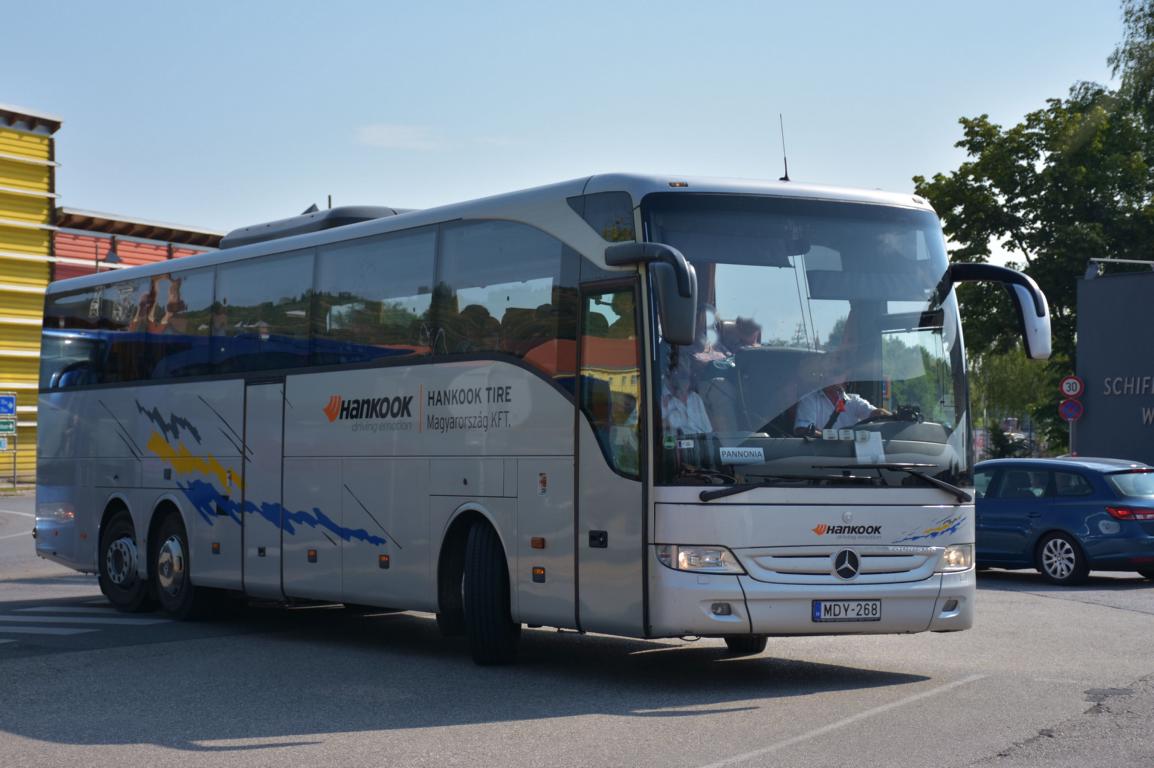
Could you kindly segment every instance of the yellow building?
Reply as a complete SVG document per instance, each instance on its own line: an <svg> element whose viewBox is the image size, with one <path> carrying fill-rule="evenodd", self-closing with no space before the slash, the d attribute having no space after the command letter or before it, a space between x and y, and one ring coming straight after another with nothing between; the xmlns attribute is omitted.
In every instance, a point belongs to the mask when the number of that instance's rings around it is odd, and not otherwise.
<svg viewBox="0 0 1154 768"><path fill-rule="evenodd" d="M36 410L39 367L39 342L44 291L51 279L52 251L55 211L55 152L54 135L61 125L60 118L0 104L0 391L17 393L16 472L22 480L31 481L35 474ZM0 483L11 476L13 453L0 453Z"/></svg>

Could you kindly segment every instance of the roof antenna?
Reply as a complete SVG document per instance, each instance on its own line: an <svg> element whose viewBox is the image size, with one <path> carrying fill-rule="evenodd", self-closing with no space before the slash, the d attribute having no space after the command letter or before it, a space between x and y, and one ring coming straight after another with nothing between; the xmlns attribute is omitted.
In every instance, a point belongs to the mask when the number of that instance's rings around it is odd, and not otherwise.
<svg viewBox="0 0 1154 768"><path fill-rule="evenodd" d="M779 113L779 127L780 127L783 155L784 175L778 179L780 181L789 182L790 180L788 170L788 161L786 151L784 135L784 126L782 113Z"/></svg>

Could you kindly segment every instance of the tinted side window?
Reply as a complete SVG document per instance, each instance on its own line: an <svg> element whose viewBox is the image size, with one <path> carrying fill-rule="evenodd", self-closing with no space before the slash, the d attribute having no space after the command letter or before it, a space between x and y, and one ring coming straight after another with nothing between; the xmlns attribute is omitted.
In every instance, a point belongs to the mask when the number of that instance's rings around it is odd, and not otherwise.
<svg viewBox="0 0 1154 768"><path fill-rule="evenodd" d="M437 329L434 351L441 355L495 352L519 357L553 377L571 378L574 374L577 300L571 272L575 267L575 255L551 236L526 225L509 222L482 222L448 226L443 229L439 279L434 299Z"/></svg>
<svg viewBox="0 0 1154 768"><path fill-rule="evenodd" d="M1067 472L1055 472L1054 476L1055 484L1055 492L1058 497L1070 497L1087 496L1093 494L1093 488L1091 484L1086 478L1079 474Z"/></svg>
<svg viewBox="0 0 1154 768"><path fill-rule="evenodd" d="M148 324L149 337L155 348L155 366L152 373L152 378L165 378L204 375L212 372L210 343L214 292L214 272L211 268L191 271L175 272L151 278L155 299L153 312Z"/></svg>
<svg viewBox="0 0 1154 768"><path fill-rule="evenodd" d="M1004 499L1025 499L1040 498L1046 494L1050 472L1015 468L1013 469L1005 469L1002 474L997 496Z"/></svg>
<svg viewBox="0 0 1154 768"><path fill-rule="evenodd" d="M986 497L989 486L993 476L993 470L985 469L974 472L975 492L976 497L980 499Z"/></svg>
<svg viewBox="0 0 1154 768"><path fill-rule="evenodd" d="M150 377L155 361L155 350L148 342L148 328L158 317L157 299L152 280L144 278L103 286L100 304L100 324L108 341L108 348L103 373L102 381L106 383L128 382L146 380Z"/></svg>
<svg viewBox="0 0 1154 768"><path fill-rule="evenodd" d="M365 361L400 356L429 354L432 340L430 311L434 278L435 230L371 238L322 248L319 254L314 326L313 359L318 365Z"/></svg>
<svg viewBox="0 0 1154 768"><path fill-rule="evenodd" d="M593 427L607 461L619 472L634 477L639 476L639 359L633 287L624 287L610 292L587 296L583 325L581 381L581 408Z"/></svg>
<svg viewBox="0 0 1154 768"><path fill-rule="evenodd" d="M636 239L632 200L627 192L603 192L568 198L569 205L579 215L604 239L611 242L631 241Z"/></svg>
<svg viewBox="0 0 1154 768"><path fill-rule="evenodd" d="M311 250L279 256L226 264L217 268L212 328L213 362L217 372L226 372L289 368L307 365L309 352L309 319L314 258Z"/></svg>
<svg viewBox="0 0 1154 768"><path fill-rule="evenodd" d="M51 296L45 306L40 363L40 386L47 390L99 383L104 356L105 340L98 330L100 315L99 294L94 288Z"/></svg>

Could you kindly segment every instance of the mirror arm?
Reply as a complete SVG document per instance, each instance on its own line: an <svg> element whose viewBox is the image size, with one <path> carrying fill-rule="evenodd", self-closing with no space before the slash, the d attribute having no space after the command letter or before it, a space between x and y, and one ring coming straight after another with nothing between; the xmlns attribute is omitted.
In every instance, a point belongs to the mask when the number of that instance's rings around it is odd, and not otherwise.
<svg viewBox="0 0 1154 768"><path fill-rule="evenodd" d="M684 298L691 298L693 294L691 285L690 266L681 252L677 249L665 244L648 242L644 243L626 242L609 245L605 250L605 261L608 266L626 266L641 263L661 262L669 264L674 270L676 276L679 294Z"/></svg>
<svg viewBox="0 0 1154 768"><path fill-rule="evenodd" d="M1036 314L1039 318L1046 314L1046 309L1042 302L1042 292L1034 280L1024 273L1004 267L982 263L957 262L949 265L940 290L943 296L948 293L954 284L962 282L996 282L1012 285L1020 285L1028 291L1032 298Z"/></svg>

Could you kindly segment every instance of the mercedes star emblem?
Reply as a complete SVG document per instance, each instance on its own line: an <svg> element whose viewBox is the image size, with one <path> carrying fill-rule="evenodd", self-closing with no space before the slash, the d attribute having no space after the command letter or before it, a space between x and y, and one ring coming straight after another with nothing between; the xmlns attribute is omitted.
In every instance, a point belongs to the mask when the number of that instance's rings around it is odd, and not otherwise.
<svg viewBox="0 0 1154 768"><path fill-rule="evenodd" d="M860 559L858 555L855 551L849 549L845 549L838 552L834 559L834 572L840 578L847 580L854 578L858 574L860 565Z"/></svg>

